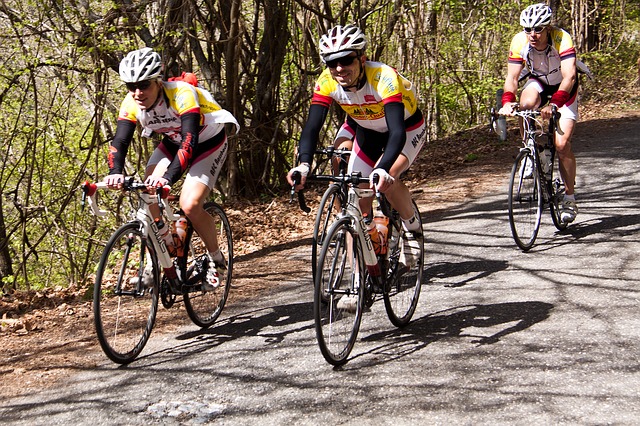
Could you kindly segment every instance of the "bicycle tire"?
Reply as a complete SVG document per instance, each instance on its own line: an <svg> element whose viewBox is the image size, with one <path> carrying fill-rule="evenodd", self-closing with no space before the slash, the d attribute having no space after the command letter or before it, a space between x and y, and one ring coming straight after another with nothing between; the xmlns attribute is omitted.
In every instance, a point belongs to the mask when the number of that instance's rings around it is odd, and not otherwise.
<svg viewBox="0 0 640 426"><path fill-rule="evenodd" d="M560 204L564 198L565 188L563 183L559 177L554 178L554 176L560 176L557 162L555 160L555 149L552 153L552 164L554 165L549 178L549 194L551 194L549 203L552 220L554 225L560 232L567 229L568 223L561 221L561 215Z"/></svg>
<svg viewBox="0 0 640 426"><path fill-rule="evenodd" d="M312 252L311 257L312 273L313 283L316 275L318 253L321 248L328 229L332 222L333 218L332 211L333 213L337 200L341 205L343 198L341 192L342 190L341 185L333 183L325 191L321 199L315 218L312 239Z"/></svg>
<svg viewBox="0 0 640 426"><path fill-rule="evenodd" d="M528 251L533 245L535 241L539 230L543 205L542 189L540 185L540 180L538 174L538 168L529 149L524 149L519 152L513 165L510 177L508 201L508 207L509 221L513 238L518 247L524 251ZM532 162L532 176L528 178L524 176L525 162Z"/></svg>
<svg viewBox="0 0 640 426"><path fill-rule="evenodd" d="M343 365L353 349L359 330L362 317L366 274L366 270L358 240L357 234L351 225L350 218L346 217L333 223L329 229L320 254L314 290L314 317L317 340L322 354L327 362L335 366ZM354 298L351 303L345 303L347 296Z"/></svg>
<svg viewBox="0 0 640 426"><path fill-rule="evenodd" d="M141 229L143 225L137 221L127 223L116 230L107 243L102 254L95 278L93 300L94 322L98 339L103 350L110 360L120 364L130 363L140 354L147 342L155 322L158 302L160 272L156 257ZM151 287L145 287L142 276L147 263L151 265L153 283Z"/></svg>
<svg viewBox="0 0 640 426"><path fill-rule="evenodd" d="M409 267L403 265L400 261L403 250L404 240L404 231L399 232L396 244L392 247L390 245L388 281L390 281L388 288L383 294L384 303L387 314L392 324L398 327L403 327L409 323L417 307L421 289L424 266L424 232L422 226L422 221L419 213L418 215L420 233L414 233L414 237L420 249L419 255L414 259L415 263ZM415 211L419 212L417 206L413 200ZM391 231L397 233L396 227L392 227Z"/></svg>
<svg viewBox="0 0 640 426"><path fill-rule="evenodd" d="M194 229L188 242L188 247L185 251L183 262L186 280L189 284L184 292L184 304L189 317L193 323L203 328L208 328L214 323L221 313L227 300L230 291L233 271L233 246L232 233L228 218L221 206L214 202L207 202L203 208L215 219L215 229L210 231L216 233L219 247L227 262L227 270L220 274L220 285L212 290L204 291L201 286L205 281L208 264L208 251L198 234Z"/></svg>

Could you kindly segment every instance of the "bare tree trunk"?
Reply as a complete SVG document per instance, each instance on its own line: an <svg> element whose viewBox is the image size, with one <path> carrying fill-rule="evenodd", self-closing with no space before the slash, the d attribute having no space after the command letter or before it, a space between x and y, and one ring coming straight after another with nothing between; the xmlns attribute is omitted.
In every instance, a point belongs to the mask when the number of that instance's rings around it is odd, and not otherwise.
<svg viewBox="0 0 640 426"><path fill-rule="evenodd" d="M229 26L228 41L226 45L226 66L225 71L227 78L227 83L226 98L228 107L234 116L239 117L241 113L240 96L239 58L240 36L240 8L241 4L240 0L231 0L229 19ZM239 175L238 154L238 138L234 135L229 137L229 142L227 164L228 195L233 198L239 195L238 180Z"/></svg>
<svg viewBox="0 0 640 426"><path fill-rule="evenodd" d="M3 197L0 196L0 282L2 291L6 293L15 290L15 280L12 280L11 284L5 282L5 278L13 277L12 261L9 250L9 247L4 218L4 210L2 201Z"/></svg>

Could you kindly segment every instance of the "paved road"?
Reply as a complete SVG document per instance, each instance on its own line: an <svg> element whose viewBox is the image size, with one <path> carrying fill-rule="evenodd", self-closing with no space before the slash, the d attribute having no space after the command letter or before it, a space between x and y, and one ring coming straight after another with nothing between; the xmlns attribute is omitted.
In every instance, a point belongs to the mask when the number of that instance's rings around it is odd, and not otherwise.
<svg viewBox="0 0 640 426"><path fill-rule="evenodd" d="M0 423L25 424L217 424L527 424L638 424L640 420L640 290L640 216L637 209L640 204L640 119L636 117L609 128L606 121L583 126L576 138L580 167L578 184L580 213L576 224L563 234L556 233L549 216L545 216L536 246L527 254L516 249L510 237L505 208L506 175L500 193L473 200L427 217L429 282L424 287L414 322L402 330L395 329L385 316L383 303L376 303L366 317L350 361L341 369L332 369L321 357L314 338L309 287L294 280L284 281L259 300L230 306L217 327L201 333L190 325L173 335L154 334L141 359L121 369L106 361L97 369L71 374L64 385L0 403ZM295 257L299 247L281 254ZM608 132L614 131L621 136L612 139Z"/></svg>

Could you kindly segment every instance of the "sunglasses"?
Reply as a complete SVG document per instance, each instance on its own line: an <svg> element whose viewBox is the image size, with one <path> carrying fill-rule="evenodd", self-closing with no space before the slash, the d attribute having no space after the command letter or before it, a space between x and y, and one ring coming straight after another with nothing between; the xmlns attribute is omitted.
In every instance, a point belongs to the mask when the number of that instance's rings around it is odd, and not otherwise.
<svg viewBox="0 0 640 426"><path fill-rule="evenodd" d="M530 27L524 27L523 29L525 33L530 34L533 32L537 33L535 34L539 34L546 28L543 26L537 26L532 28Z"/></svg>
<svg viewBox="0 0 640 426"><path fill-rule="evenodd" d="M145 80L140 82L132 83L126 83L126 87L130 92L134 92L139 89L139 90L143 91L148 89L151 85L152 80Z"/></svg>
<svg viewBox="0 0 640 426"><path fill-rule="evenodd" d="M326 61L326 65L330 68L335 68L339 65L345 67L343 66L348 66L352 64L357 58L358 56L349 55L349 56L342 57L334 60Z"/></svg>

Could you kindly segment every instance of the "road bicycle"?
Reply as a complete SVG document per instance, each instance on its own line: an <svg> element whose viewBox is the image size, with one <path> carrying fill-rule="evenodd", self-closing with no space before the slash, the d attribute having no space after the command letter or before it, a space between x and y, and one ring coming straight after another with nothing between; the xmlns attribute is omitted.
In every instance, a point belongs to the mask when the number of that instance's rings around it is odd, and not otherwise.
<svg viewBox="0 0 640 426"><path fill-rule="evenodd" d="M533 246L538 234L543 210L548 206L550 210L552 220L556 228L561 231L567 228L568 224L562 221L560 207L564 197L565 188L558 171L556 161L555 138L556 130L561 131L558 127L558 122L560 115L553 106L552 116L548 124L546 133L540 117L540 112L535 110L526 110L516 111L515 115L522 118L523 128L523 145L515 159L510 176L508 203L509 222L513 238L518 247L524 251L528 251ZM493 118L498 116L494 109L491 114Z"/></svg>
<svg viewBox="0 0 640 426"><path fill-rule="evenodd" d="M122 364L130 363L140 354L147 342L155 322L159 298L165 308L171 308L176 302L183 301L189 317L197 325L204 328L211 326L221 313L229 294L233 268L233 246L231 230L227 216L221 206L214 202L207 202L203 208L215 219L215 227L207 231L217 234L219 246L226 260L226 271L220 272L220 285L212 289L203 287L210 264L207 250L202 240L187 218L172 209L167 188L157 191L156 195L148 194L146 185L131 178L126 178L123 189L138 205L133 218L118 228L112 235L104 247L95 276L93 299L94 320L97 336L103 351L112 361ZM182 218L187 220L187 226L182 250L174 257L162 234L162 228ZM99 210L96 199L97 189L107 189L105 182L93 183L86 182L82 185L83 207L87 199L93 213L98 216L105 216L107 211ZM162 217L155 221L150 209L151 204L158 204Z"/></svg>
<svg viewBox="0 0 640 426"><path fill-rule="evenodd" d="M329 363L337 366L345 363L356 341L364 309L373 305L376 294L382 294L387 315L395 326L402 327L409 323L416 309L420 293L424 260L424 237L419 213L420 231L414 232L415 244L419 251L412 256L404 252L406 235L398 212L392 209L385 197L371 189L361 188L357 186L370 181L359 174L333 176L328 179L337 183L345 182L348 189L346 202L342 204L341 211L326 232L319 257L314 286L314 317L317 340L322 354ZM362 198L375 196L383 213L388 219L388 231L386 253L377 256L359 204ZM414 201L414 209L418 211ZM413 257L412 261L406 260Z"/></svg>

